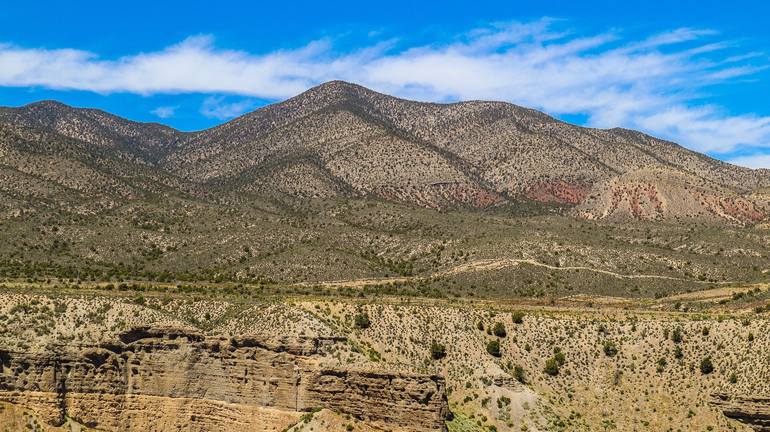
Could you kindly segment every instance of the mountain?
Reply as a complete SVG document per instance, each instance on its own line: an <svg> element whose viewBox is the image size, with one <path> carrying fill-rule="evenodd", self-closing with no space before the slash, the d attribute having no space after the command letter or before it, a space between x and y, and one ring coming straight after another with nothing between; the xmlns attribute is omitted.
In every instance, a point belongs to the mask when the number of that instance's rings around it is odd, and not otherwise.
<svg viewBox="0 0 770 432"><path fill-rule="evenodd" d="M121 158L135 160L144 163L152 163L161 159L176 148L176 144L185 134L160 124L135 122L95 109L74 108L55 101L42 101L17 108L0 108L0 123L7 123L30 128L44 130L89 143L96 147L115 151Z"/></svg>
<svg viewBox="0 0 770 432"><path fill-rule="evenodd" d="M635 131L580 128L528 109L501 102L422 103L393 98L349 83L331 82L208 130L186 133L161 125L132 122L104 112L45 101L18 108L0 108L0 430L165 430L351 431L364 432L616 430L768 431L770 315L770 171L736 167Z"/></svg>
<svg viewBox="0 0 770 432"><path fill-rule="evenodd" d="M443 104L414 102L384 95L350 83L335 81L318 86L286 101L270 105L219 126L199 132L183 133L161 125L132 122L98 110L73 108L50 101L0 110L0 125L38 132L40 142L69 142L58 153L67 158L75 147L80 155L103 154L112 161L103 173L124 179L117 161L144 166L144 175L169 188L219 199L294 198L373 197L437 209L494 207L508 202L531 201L581 207L575 214L591 218L620 218L665 220L710 213L709 220L738 224L752 223L764 218L765 212L751 203L750 193L770 185L770 172L734 166L686 149L674 143L624 129L600 130L569 125L537 111L507 103L477 101ZM617 194L618 184L635 173L646 173L644 182L663 196L676 196L683 182L708 184L710 204L686 205L675 199L667 201L666 210L651 213L628 208L607 210L614 198L597 196ZM740 202L740 215L732 215L731 201ZM112 185L115 193L126 196L123 183ZM81 172L83 179L94 177Z"/></svg>
<svg viewBox="0 0 770 432"><path fill-rule="evenodd" d="M4 198L0 204L0 213L18 214L29 211L43 211L64 210L81 214L90 214L114 207L125 200L142 200L158 194L184 194L185 182L154 168L143 161L118 148L70 137L47 128L31 128L12 123L0 123L0 197ZM99 142L104 142L99 135Z"/></svg>

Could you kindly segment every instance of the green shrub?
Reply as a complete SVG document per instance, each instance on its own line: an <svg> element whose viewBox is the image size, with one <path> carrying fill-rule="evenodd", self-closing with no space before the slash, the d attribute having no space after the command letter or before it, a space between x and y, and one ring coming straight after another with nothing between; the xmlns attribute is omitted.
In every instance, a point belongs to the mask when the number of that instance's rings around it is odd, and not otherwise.
<svg viewBox="0 0 770 432"><path fill-rule="evenodd" d="M609 357L613 357L618 354L618 348L616 344L612 341L606 340L603 345L603 350L606 356Z"/></svg>
<svg viewBox="0 0 770 432"><path fill-rule="evenodd" d="M551 358L547 360L543 371L548 375L553 376L555 376L559 374L560 365L559 361L555 358Z"/></svg>
<svg viewBox="0 0 770 432"><path fill-rule="evenodd" d="M499 322L495 323L492 331L494 335L498 337L503 338L507 336L507 333L505 327L503 323Z"/></svg>
<svg viewBox="0 0 770 432"><path fill-rule="evenodd" d="M673 330L673 331L671 335L671 340L675 343L680 343L684 340L683 339L682 329L678 327Z"/></svg>
<svg viewBox="0 0 770 432"><path fill-rule="evenodd" d="M520 365L515 365L512 373L513 377L519 382L523 384L526 384L526 375L524 370L523 367L519 366Z"/></svg>
<svg viewBox="0 0 770 432"><path fill-rule="evenodd" d="M713 363L710 357L704 357L701 361L700 366L700 370L702 374L706 375L711 373L715 370L714 369Z"/></svg>
<svg viewBox="0 0 770 432"><path fill-rule="evenodd" d="M486 348L488 353L493 356L495 357L499 357L501 356L500 345L499 341L495 339L496 340L491 340L487 342Z"/></svg>
<svg viewBox="0 0 770 432"><path fill-rule="evenodd" d="M554 349L554 358L561 367L565 364L566 360L565 354L562 352L561 348L557 347L555 348Z"/></svg>
<svg viewBox="0 0 770 432"><path fill-rule="evenodd" d="M355 327L359 329L366 329L370 327L370 320L368 314L364 313L359 313L361 314L356 315L354 321Z"/></svg>
<svg viewBox="0 0 770 432"><path fill-rule="evenodd" d="M431 345L430 348L431 358L434 360L439 360L445 357L446 356L446 352L445 347L444 345L434 341Z"/></svg>
<svg viewBox="0 0 770 432"><path fill-rule="evenodd" d="M512 313L512 319L513 323L518 324L522 324L525 316L525 313L522 311L516 311Z"/></svg>

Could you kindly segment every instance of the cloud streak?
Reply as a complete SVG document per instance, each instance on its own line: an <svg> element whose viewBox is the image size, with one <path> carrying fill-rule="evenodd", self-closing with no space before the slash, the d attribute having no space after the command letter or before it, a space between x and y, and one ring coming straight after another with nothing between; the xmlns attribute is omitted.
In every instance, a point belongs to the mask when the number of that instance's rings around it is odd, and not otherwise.
<svg viewBox="0 0 770 432"><path fill-rule="evenodd" d="M160 118L165 119L173 117L175 113L178 108L177 106L161 106L152 110L151 113L156 116Z"/></svg>
<svg viewBox="0 0 770 432"><path fill-rule="evenodd" d="M221 120L230 119L240 115L253 108L255 104L253 101L247 99L236 102L226 102L225 98L220 96L213 96L205 99L199 112L207 118L213 118Z"/></svg>
<svg viewBox="0 0 770 432"><path fill-rule="evenodd" d="M533 22L496 25L470 31L449 43L413 47L389 41L347 52L338 52L329 40L314 41L301 48L258 54L217 48L210 36L196 36L162 50L105 60L93 53L72 49L44 50L0 44L0 86L7 86L86 90L100 93L127 92L141 94L174 93L226 94L274 100L292 96L318 83L334 79L349 80L390 94L422 100L445 101L480 99L502 100L540 109L555 115L581 114L590 126L636 128L677 141L695 150L725 154L746 146L770 149L770 117L726 114L722 108L703 104L702 97L711 85L752 77L767 67L765 54L753 52L735 54L730 41L715 40L719 36L711 30L683 28L637 40L627 40L615 33L579 36L559 28L563 23L545 19ZM218 119L230 118L254 106L250 100L226 103L222 97L211 97L202 105L201 114Z"/></svg>

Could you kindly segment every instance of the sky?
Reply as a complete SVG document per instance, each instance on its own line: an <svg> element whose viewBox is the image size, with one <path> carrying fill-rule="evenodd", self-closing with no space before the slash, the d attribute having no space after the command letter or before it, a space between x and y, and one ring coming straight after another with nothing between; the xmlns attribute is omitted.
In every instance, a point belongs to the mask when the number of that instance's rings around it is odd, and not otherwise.
<svg viewBox="0 0 770 432"><path fill-rule="evenodd" d="M588 127L623 127L647 132L723 160L749 167L770 167L770 2L689 0L648 1L456 1L322 2L144 1L114 2L37 0L33 2L6 2L0 9L0 106L16 106L51 98L75 106L99 108L133 120L162 123L186 131L211 127L267 104L284 100L320 83L339 78L389 94L422 101L451 102L476 99L505 101L541 110L560 119Z"/></svg>

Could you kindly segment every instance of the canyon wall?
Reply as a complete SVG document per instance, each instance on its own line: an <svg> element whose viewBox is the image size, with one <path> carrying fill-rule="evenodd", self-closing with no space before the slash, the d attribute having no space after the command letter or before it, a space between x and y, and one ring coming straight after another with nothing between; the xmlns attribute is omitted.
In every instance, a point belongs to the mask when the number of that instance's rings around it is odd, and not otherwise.
<svg viewBox="0 0 770 432"><path fill-rule="evenodd" d="M136 328L120 335L120 340L98 346L56 347L40 353L0 350L0 400L23 405L35 411L50 424L62 424L67 417L92 427L110 430L208 430L249 426L253 430L279 430L297 422L302 414L315 409L326 408L370 422L409 431L445 430L444 419L448 413L444 382L442 377L347 369L325 365L320 354L323 347L345 341L338 338L297 338L277 340L247 337L231 338L207 337L195 332L177 329Z"/></svg>
<svg viewBox="0 0 770 432"><path fill-rule="evenodd" d="M759 432L770 432L770 397L756 396L739 396L719 393L714 395L712 404L721 409L723 413L726 417L734 419L749 425L755 430Z"/></svg>

